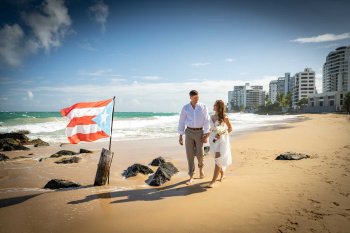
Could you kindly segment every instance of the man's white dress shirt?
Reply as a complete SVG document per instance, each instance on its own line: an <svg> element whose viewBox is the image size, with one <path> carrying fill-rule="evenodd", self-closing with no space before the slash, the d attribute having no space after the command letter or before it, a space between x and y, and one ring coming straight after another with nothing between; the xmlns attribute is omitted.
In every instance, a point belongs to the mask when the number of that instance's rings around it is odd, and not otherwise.
<svg viewBox="0 0 350 233"><path fill-rule="evenodd" d="M192 107L191 103L184 105L181 111L179 120L178 129L178 133L182 135L185 133L185 127L198 128L203 128L203 132L205 133L209 133L210 127L210 117L206 105L198 102L195 106L195 108Z"/></svg>

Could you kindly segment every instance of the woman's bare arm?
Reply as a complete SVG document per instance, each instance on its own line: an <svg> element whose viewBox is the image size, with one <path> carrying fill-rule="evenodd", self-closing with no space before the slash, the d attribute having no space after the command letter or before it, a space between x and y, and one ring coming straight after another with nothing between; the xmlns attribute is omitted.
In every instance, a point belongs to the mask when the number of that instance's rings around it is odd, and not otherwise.
<svg viewBox="0 0 350 233"><path fill-rule="evenodd" d="M232 127L228 117L226 116L225 115L224 120L228 128L228 133L232 132Z"/></svg>

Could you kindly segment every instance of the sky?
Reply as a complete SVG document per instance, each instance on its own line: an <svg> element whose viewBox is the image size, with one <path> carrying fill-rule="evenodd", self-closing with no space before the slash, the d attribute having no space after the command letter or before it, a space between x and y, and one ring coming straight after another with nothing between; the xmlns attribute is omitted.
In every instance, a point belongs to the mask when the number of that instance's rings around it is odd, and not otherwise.
<svg viewBox="0 0 350 233"><path fill-rule="evenodd" d="M350 1L322 0L227 1L198 1L134 0L118 1L96 0L0 0L0 111L58 111L77 102L96 101L116 97L116 111L179 112L182 106L189 101L188 91L195 89L200 92L200 101L210 106L219 98L227 102L227 92L235 86L249 82L255 85L262 85L268 93L268 82L289 72L293 75L307 67L312 68L316 73L316 85L318 93L322 92L322 67L328 53L340 46L350 45Z"/></svg>

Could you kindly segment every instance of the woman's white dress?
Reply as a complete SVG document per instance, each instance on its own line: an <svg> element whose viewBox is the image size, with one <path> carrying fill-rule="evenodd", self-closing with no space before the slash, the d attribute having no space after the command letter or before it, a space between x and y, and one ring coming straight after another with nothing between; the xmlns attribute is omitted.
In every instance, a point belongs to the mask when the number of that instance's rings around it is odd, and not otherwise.
<svg viewBox="0 0 350 233"><path fill-rule="evenodd" d="M228 133L220 136L220 139L216 139L215 143L213 140L217 134L216 132L216 128L219 124L219 122L217 119L214 123L212 119L210 121L210 131L211 131L209 139L210 148L209 153L215 160L215 164L222 168L224 170L230 165L232 164L232 160L231 149L230 141ZM220 158L215 158L215 156L216 152L220 152ZM227 127L224 121L220 124L223 126L227 129Z"/></svg>

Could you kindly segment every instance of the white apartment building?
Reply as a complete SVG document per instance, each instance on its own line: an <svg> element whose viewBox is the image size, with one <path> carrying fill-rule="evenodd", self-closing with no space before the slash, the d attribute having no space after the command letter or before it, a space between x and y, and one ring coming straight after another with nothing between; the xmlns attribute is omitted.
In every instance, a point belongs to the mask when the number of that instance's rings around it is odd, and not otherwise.
<svg viewBox="0 0 350 233"><path fill-rule="evenodd" d="M232 111L235 107L235 109L243 109L251 111L254 111L258 106L265 105L265 91L263 90L263 86L252 86L251 87L249 83L247 83L243 86L234 86L234 88L232 96Z"/></svg>
<svg viewBox="0 0 350 233"><path fill-rule="evenodd" d="M350 46L343 46L337 48L333 51L328 54L326 58L326 62L324 63L323 70L323 92L344 91L350 91Z"/></svg>
<svg viewBox="0 0 350 233"><path fill-rule="evenodd" d="M303 72L296 73L294 77L294 82L292 96L292 102L293 108L296 108L299 101L304 98L308 98L310 94L314 94L316 93L315 82L315 72L310 68L305 68Z"/></svg>
<svg viewBox="0 0 350 233"><path fill-rule="evenodd" d="M323 93L317 94L309 95L308 102L307 112L337 112L342 110L344 103L346 93L350 91L350 46L343 46L337 48L333 51L328 54L325 61L323 68L323 80L322 85L323 89Z"/></svg>

